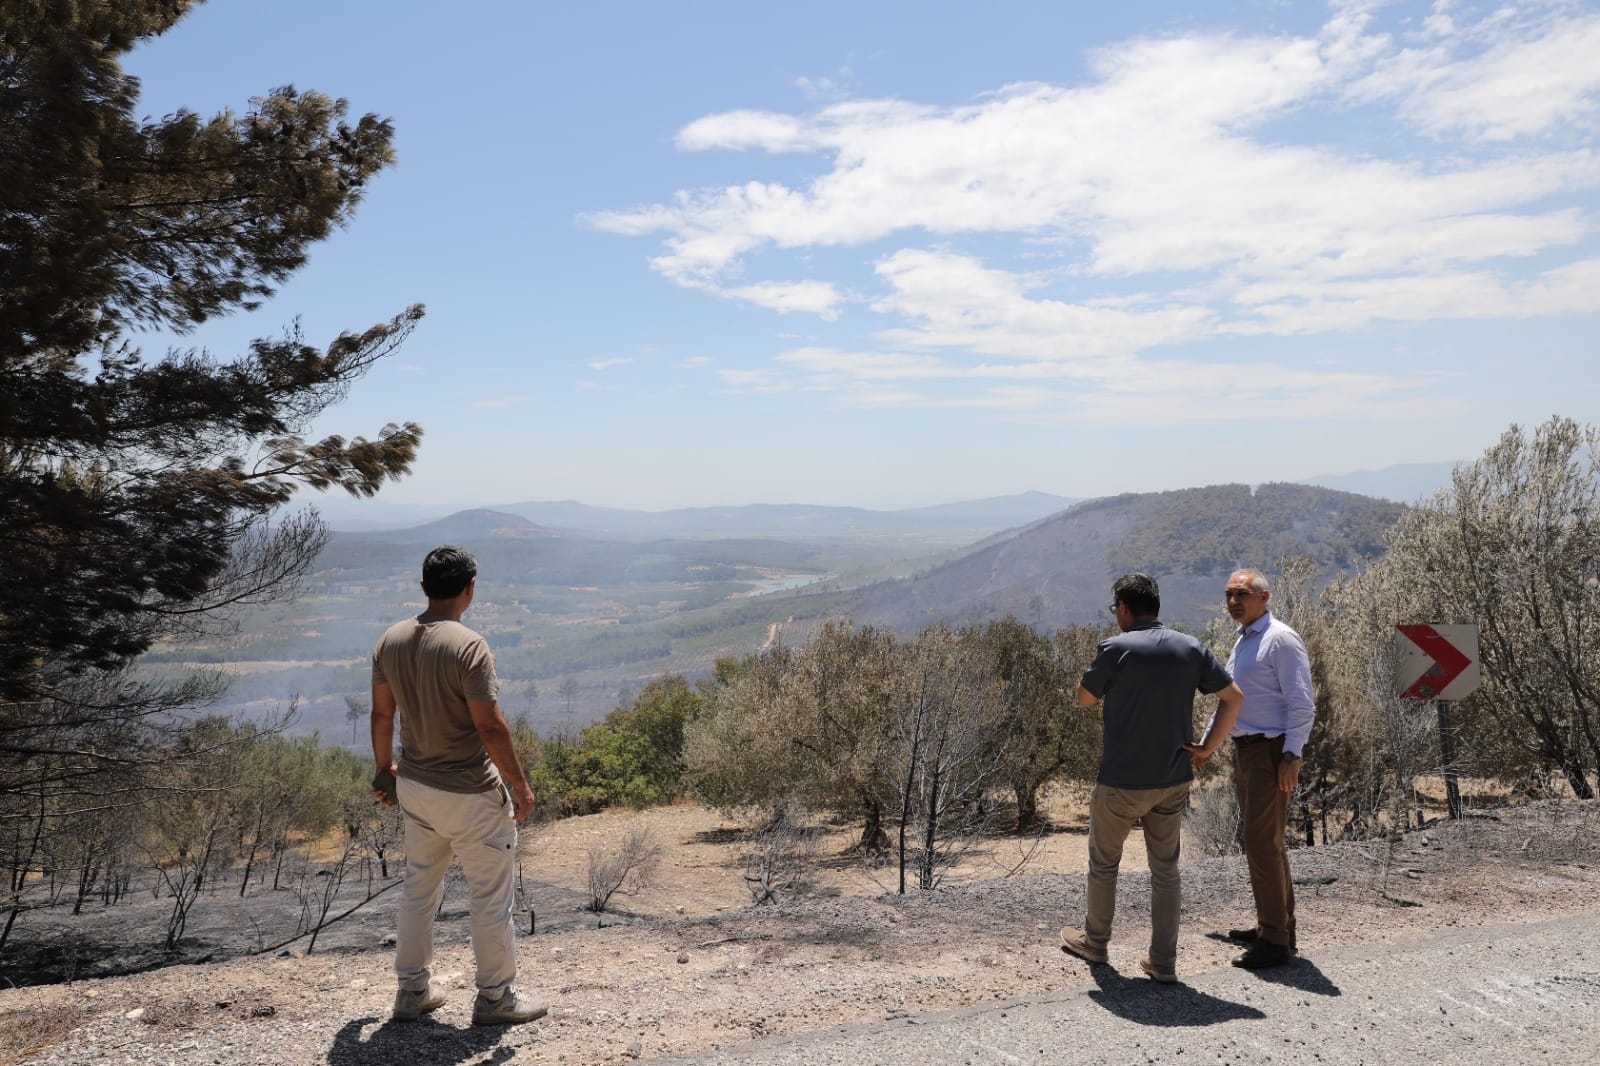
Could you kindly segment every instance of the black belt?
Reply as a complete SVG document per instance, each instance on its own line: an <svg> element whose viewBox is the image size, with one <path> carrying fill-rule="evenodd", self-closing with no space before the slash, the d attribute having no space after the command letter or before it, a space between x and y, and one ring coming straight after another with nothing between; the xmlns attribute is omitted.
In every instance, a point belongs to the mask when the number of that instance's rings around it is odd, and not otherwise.
<svg viewBox="0 0 1600 1066"><path fill-rule="evenodd" d="M1252 733L1236 736L1233 739L1236 744L1246 744L1257 743L1277 739L1280 735L1269 735L1262 733Z"/></svg>

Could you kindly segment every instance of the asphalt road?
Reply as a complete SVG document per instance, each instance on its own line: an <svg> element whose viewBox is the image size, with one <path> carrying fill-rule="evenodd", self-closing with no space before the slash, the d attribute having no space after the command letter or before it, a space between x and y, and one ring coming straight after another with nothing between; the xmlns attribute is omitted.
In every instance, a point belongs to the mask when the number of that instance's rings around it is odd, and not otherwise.
<svg viewBox="0 0 1600 1066"><path fill-rule="evenodd" d="M1458 931L1395 944L1319 950L1284 967L1253 974L1229 966L1190 975L1175 986L1157 986L1142 976L1063 957L1063 988L1059 995L922 1014L754 1042L721 1052L655 1062L716 1064L952 1064L1082 1063L1086 1064L1197 1063L1437 1064L1455 1066L1520 1066L1543 1063L1600 1066L1600 922L1591 916L1527 925L1508 925Z"/></svg>

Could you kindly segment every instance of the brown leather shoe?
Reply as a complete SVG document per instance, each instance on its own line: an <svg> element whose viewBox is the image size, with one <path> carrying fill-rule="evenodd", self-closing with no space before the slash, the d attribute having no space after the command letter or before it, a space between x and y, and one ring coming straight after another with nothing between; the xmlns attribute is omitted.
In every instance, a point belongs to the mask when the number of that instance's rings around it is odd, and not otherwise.
<svg viewBox="0 0 1600 1066"><path fill-rule="evenodd" d="M1084 931L1072 927L1062 927L1061 934L1063 950L1075 955L1091 963L1099 964L1108 962L1108 953L1102 948L1098 948L1089 942Z"/></svg>
<svg viewBox="0 0 1600 1066"><path fill-rule="evenodd" d="M1155 982L1165 984L1175 984L1178 980L1174 969L1158 967L1147 957L1140 960L1140 966L1143 972Z"/></svg>

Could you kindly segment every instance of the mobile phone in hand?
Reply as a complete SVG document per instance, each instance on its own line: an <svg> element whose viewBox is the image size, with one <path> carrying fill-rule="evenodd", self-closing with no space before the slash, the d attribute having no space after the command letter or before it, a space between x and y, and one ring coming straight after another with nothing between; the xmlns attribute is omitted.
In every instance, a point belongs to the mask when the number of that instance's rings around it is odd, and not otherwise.
<svg viewBox="0 0 1600 1066"><path fill-rule="evenodd" d="M383 793L388 805L398 805L397 784L396 778L392 770L385 768L376 774L372 782L372 788Z"/></svg>

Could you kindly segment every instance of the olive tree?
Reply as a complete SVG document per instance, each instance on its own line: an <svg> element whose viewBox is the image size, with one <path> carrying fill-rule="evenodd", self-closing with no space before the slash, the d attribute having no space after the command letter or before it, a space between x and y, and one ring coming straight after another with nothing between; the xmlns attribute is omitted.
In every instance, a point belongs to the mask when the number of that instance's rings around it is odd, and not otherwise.
<svg viewBox="0 0 1600 1066"><path fill-rule="evenodd" d="M1091 776L1099 744L1097 717L1080 713L1074 701L1077 682L1092 660L1103 630L1069 626L1052 639L1009 616L962 632L962 645L997 679L1004 710L1015 731L1016 740L1005 776L1017 803L1016 829L1025 832L1039 823L1038 793L1045 784L1060 775Z"/></svg>
<svg viewBox="0 0 1600 1066"><path fill-rule="evenodd" d="M906 892L908 872L914 872L918 888L933 889L973 842L999 827L989 791L1005 784L1020 731L1019 721L1007 712L1002 683L982 657L971 655L947 627L935 624L902 649L879 773L895 800L893 849L898 859L898 892Z"/></svg>
<svg viewBox="0 0 1600 1066"><path fill-rule="evenodd" d="M1405 513L1389 536L1387 554L1346 590L1346 599L1368 618L1364 637L1369 648L1392 637L1392 625L1404 621L1477 625L1483 687L1460 706L1460 737L1483 771L1527 782L1556 771L1579 798L1595 796L1590 776L1600 769L1600 468L1600 430L1557 416L1532 431L1513 425L1478 461L1456 468L1449 487Z"/></svg>
<svg viewBox="0 0 1600 1066"><path fill-rule="evenodd" d="M886 787L879 772L899 665L896 640L890 631L833 621L797 650L776 649L748 659L710 692L703 716L691 726L687 742L687 764L698 796L724 807L759 804L776 810L794 798L811 805L858 813L863 817L862 847L882 846Z"/></svg>

